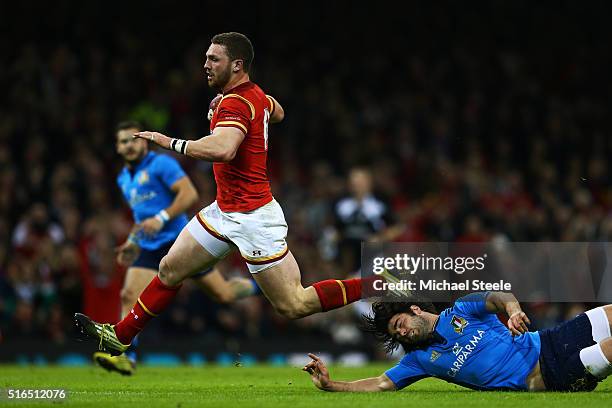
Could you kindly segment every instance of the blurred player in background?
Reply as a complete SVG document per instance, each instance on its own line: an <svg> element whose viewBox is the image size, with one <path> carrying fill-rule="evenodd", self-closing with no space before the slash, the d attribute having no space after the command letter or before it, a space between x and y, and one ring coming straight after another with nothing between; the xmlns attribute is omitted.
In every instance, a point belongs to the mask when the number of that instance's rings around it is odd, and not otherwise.
<svg viewBox="0 0 612 408"><path fill-rule="evenodd" d="M294 319L344 306L362 298L362 279L328 280L318 282L307 288L302 287L299 266L286 245L287 225L281 207L272 195L267 172L268 125L278 120L279 104L250 80L249 73L254 55L252 44L246 36L238 33L227 33L214 36L206 55L205 70L209 86L222 91L223 96L214 110L210 125L211 135L192 141L171 138L156 132L137 132L134 137L151 141L163 147L194 158L212 162L217 186L216 201L199 212L182 231L168 253L160 263L159 273L141 294L130 313L114 326L94 322L86 316L76 313L75 319L82 332L96 339L101 347L113 354L121 354L150 320L164 310L175 296L183 280L200 270L215 264L237 247L256 281L277 312L288 318Z"/></svg>
<svg viewBox="0 0 612 408"><path fill-rule="evenodd" d="M529 332L526 325L531 323L516 299L511 293L495 292L478 292L458 299L453 306L438 314L431 303L416 299L399 302L377 302L372 307L373 314L366 317L366 329L383 341L388 352L402 346L406 354L397 365L379 376L355 381L332 381L323 361L311 353L312 361L302 369L309 373L314 384L321 390L364 392L399 390L423 378L434 377L477 390L556 391L592 391L600 381L612 374L612 305L589 310L551 329ZM508 329L503 325L495 314L508 314Z"/></svg>
<svg viewBox="0 0 612 408"><path fill-rule="evenodd" d="M335 237L340 266L343 270L354 271L360 267L361 248L362 242L391 242L403 232L404 227L396 222L389 205L383 200L374 194L372 176L371 172L366 167L353 167L349 172L347 180L349 195L341 198L334 207L335 229Z"/></svg>
<svg viewBox="0 0 612 408"><path fill-rule="evenodd" d="M158 270L161 259L165 256L179 233L188 222L185 212L196 202L198 195L194 186L177 161L170 156L148 151L148 144L145 140L132 138L134 133L142 130L141 125L136 122L125 122L118 125L116 137L116 147L118 154L124 158L125 166L117 178L117 182L133 213L135 224L129 237L117 250L117 260L121 265L128 266L121 294L122 317L127 316L138 298L138 294L151 282ZM216 268L206 268L192 276L197 285L213 300L220 303L227 303L258 293L258 287L252 279L237 278L226 280ZM102 367L128 375L133 373L136 361L136 338L124 355L114 356L100 352L94 354L94 358Z"/></svg>

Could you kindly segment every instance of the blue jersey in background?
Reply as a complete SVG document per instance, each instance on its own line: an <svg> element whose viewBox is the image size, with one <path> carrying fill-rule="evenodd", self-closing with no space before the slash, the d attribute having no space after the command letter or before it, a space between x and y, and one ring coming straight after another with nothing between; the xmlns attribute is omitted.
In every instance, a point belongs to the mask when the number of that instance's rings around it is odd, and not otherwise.
<svg viewBox="0 0 612 408"><path fill-rule="evenodd" d="M157 154L150 151L134 168L130 169L126 165L117 178L117 182L133 213L134 221L137 223L154 216L174 202L175 194L170 188L174 183L186 175L183 170L175 159L164 154ZM182 229L188 222L188 217L184 213L177 216L165 224L162 230L153 236L147 236L142 233L138 234L140 248L147 250L155 250L175 240Z"/></svg>
<svg viewBox="0 0 612 408"><path fill-rule="evenodd" d="M527 390L526 379L538 361L540 350L540 337L536 331L513 337L509 331L496 316L485 309L487 293L474 293L457 300L453 307L447 309L442 312L435 328L435 338L440 340L433 343L423 350L414 351L405 355L398 364L385 373L394 383L398 390L420 379L427 377L434 377L474 389L488 390L497 389Z"/></svg>

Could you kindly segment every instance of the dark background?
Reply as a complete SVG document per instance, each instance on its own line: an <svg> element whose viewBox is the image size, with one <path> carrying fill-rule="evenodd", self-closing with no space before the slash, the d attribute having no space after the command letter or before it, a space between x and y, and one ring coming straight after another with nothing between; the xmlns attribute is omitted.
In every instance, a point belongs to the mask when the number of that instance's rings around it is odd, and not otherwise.
<svg viewBox="0 0 612 408"><path fill-rule="evenodd" d="M239 31L249 36L256 50L252 79L284 105L286 120L272 127L269 157L273 193L283 207L289 226L289 243L302 269L303 283L353 275L357 266L342 254L342 226L335 213L336 200L350 194L345 183L350 169L360 165L372 172L376 196L387 205L388 216L403 229L395 241L577 241L608 240L612 231L610 175L610 27L606 2L460 2L456 1L399 3L311 2L297 6L289 2L82 2L60 1L42 5L30 1L0 5L0 318L1 348L37 339L40 352L72 347L71 315L84 309L87 296L97 296L102 313L116 307L123 272L114 265L113 248L125 239L132 222L114 179L122 164L114 150L114 127L127 117L144 121L149 129L192 140L208 133L207 106L215 93L206 86L202 66L210 38L218 32ZM172 307L142 338L152 346L162 339L188 339L194 347L236 351L243 347L255 352L263 340L285 345L299 339L318 348L372 349L372 340L357 330L358 307L290 322L276 315L264 299L250 299L231 306L215 306L188 284ZM582 304L547 304L535 302L527 306L536 328L546 327L589 306ZM202 200L192 213L213 200L215 188L210 165L181 157L181 162L196 184ZM239 258L222 262L225 275L248 275Z"/></svg>

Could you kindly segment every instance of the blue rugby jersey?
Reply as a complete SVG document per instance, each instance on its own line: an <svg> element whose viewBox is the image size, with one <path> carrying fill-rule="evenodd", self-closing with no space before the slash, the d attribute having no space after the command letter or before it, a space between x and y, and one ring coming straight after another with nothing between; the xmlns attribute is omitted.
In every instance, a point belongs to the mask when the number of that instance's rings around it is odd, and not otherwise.
<svg viewBox="0 0 612 408"><path fill-rule="evenodd" d="M398 364L385 373L399 390L425 377L434 377L474 389L487 390L502 389L527 390L526 379L538 361L540 350L540 338L538 332L530 332L513 338L509 331L499 320L496 315L489 312L485 309L487 292L480 292L471 294L457 300L453 307L447 309L442 312L435 328L435 337L440 339L425 349L411 352L405 355Z"/></svg>
<svg viewBox="0 0 612 408"><path fill-rule="evenodd" d="M167 207L173 202L175 196L170 187L177 181L186 175L176 160L168 155L149 152L131 171L126 165L117 177L117 182L133 213L134 221L137 223L154 216ZM153 236L147 236L141 232L138 236L141 248L147 250L155 250L174 240L188 221L187 215L183 213L175 217L164 225L163 229Z"/></svg>

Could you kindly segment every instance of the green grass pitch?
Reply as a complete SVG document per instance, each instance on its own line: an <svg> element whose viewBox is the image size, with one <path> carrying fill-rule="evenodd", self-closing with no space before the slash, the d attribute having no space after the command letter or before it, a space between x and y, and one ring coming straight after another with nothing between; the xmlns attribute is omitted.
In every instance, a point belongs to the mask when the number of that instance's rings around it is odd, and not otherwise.
<svg viewBox="0 0 612 408"><path fill-rule="evenodd" d="M307 374L297 368L264 366L238 367L221 367L215 366L164 368L140 367L134 377L122 377L93 366L76 368L64 367L23 367L0 365L0 385L3 395L0 399L0 406L25 407L30 406L121 407L233 407L331 407L335 408L380 407L451 407L455 408L470 407L570 407L575 408L612 407L612 378L602 383L592 393L529 393L507 392L476 392L435 379L423 380L399 392L366 394L348 393L326 393L314 388ZM6 401L7 388L35 389L66 388L70 394L64 402L40 401ZM348 380L379 375L389 365L370 365L362 368L330 367L332 378Z"/></svg>

